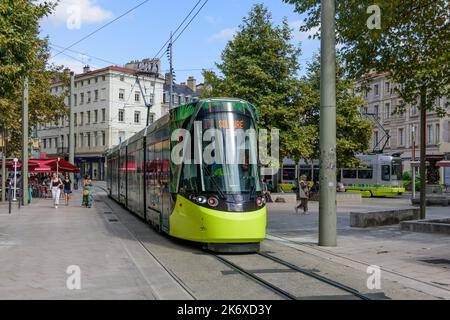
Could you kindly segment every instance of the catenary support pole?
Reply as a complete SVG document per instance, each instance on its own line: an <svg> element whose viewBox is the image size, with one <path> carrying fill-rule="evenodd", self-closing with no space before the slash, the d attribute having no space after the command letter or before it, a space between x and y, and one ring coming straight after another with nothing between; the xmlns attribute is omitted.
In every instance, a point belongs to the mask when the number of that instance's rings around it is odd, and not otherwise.
<svg viewBox="0 0 450 320"><path fill-rule="evenodd" d="M25 77L23 84L22 109L22 162L22 195L23 205L26 206L28 205L29 192L28 177L29 142L29 127L28 110L29 98L28 77Z"/></svg>
<svg viewBox="0 0 450 320"><path fill-rule="evenodd" d="M73 164L75 163L75 140L74 119L74 102L75 104L74 97L75 92L74 87L74 72L70 72L70 79L69 102L69 162ZM72 174L71 172L70 179L73 185L74 177L73 172Z"/></svg>
<svg viewBox="0 0 450 320"><path fill-rule="evenodd" d="M337 220L336 213L336 52L335 47L336 43L335 34L335 0L321 0L321 97L320 120L320 191L319 214L319 246L337 246L336 231Z"/></svg>
<svg viewBox="0 0 450 320"><path fill-rule="evenodd" d="M1 192L1 201L4 202L6 201L6 157L5 153L3 153L1 173L2 174L1 187L2 191ZM2 149L5 150L5 149L6 148Z"/></svg>
<svg viewBox="0 0 450 320"><path fill-rule="evenodd" d="M169 107L170 111L172 109L174 104L173 97L173 83L174 79L173 62L173 44L172 37L173 39L172 31L170 36L169 51L169 56L170 72L170 76L169 93L170 97L169 98Z"/></svg>
<svg viewBox="0 0 450 320"><path fill-rule="evenodd" d="M421 97L421 106L420 131L421 131L420 138L420 218L425 220L426 216L426 148L426 134L427 136L426 127L426 97L424 92L422 90Z"/></svg>

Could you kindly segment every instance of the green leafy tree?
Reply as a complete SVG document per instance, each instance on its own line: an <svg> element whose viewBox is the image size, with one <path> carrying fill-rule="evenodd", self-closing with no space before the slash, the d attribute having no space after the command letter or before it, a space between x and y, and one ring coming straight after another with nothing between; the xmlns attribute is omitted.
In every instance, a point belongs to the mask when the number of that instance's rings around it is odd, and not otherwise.
<svg viewBox="0 0 450 320"><path fill-rule="evenodd" d="M427 110L433 109L441 115L446 115L446 107L439 106L435 103L438 98L450 95L449 87L450 73L449 67L450 59L450 14L448 0L376 0L362 0L358 1L336 1L336 19L337 39L340 49L340 53L346 65L346 72L354 79L370 81L370 74L377 72L381 73L388 72L392 80L401 85L395 89L404 102L395 112L404 112L406 105L414 105ZM294 5L297 12L306 16L304 23L300 30L307 31L320 26L320 0L282 0ZM380 8L381 18L380 28L370 27L372 19L371 13L367 13L367 9L374 4Z"/></svg>
<svg viewBox="0 0 450 320"><path fill-rule="evenodd" d="M18 155L21 147L21 138L22 134L21 121L22 86L24 77L28 75L29 83L29 123L31 128L39 123L44 123L53 121L58 117L67 113L67 109L64 103L64 95L59 97L51 95L49 90L51 82L60 74L61 67L51 66L47 63L49 57L48 40L39 38L39 20L52 12L54 5L48 2L38 3L34 1L20 0L1 0L0 5L0 54L0 130L5 133L7 140L7 156Z"/></svg>
<svg viewBox="0 0 450 320"><path fill-rule="evenodd" d="M320 99L318 62L313 63L308 71L308 76L303 79L298 78L300 50L292 44L292 31L284 19L282 26L274 26L269 11L261 4L254 6L240 27L234 39L228 43L221 56L222 62L218 66L221 76L209 70L204 72L205 81L210 89L204 91L203 96L230 96L246 99L258 107L261 117L261 126L268 129L273 128L280 128L280 158L288 157L296 161L303 159L317 159L319 155L319 121ZM371 130L370 123L360 118L358 109L364 102L350 95L351 83L342 79L339 83L338 120L338 154L342 165L353 166L357 163L354 154L367 150Z"/></svg>

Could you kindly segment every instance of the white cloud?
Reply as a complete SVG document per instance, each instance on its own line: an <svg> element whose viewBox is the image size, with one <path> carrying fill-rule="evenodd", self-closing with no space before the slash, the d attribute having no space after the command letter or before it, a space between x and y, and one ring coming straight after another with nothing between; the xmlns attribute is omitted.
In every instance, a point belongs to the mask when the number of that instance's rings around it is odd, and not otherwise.
<svg viewBox="0 0 450 320"><path fill-rule="evenodd" d="M294 40L299 41L303 41L312 40L314 39L309 39L309 36L314 36L320 29L320 27L315 27L310 30L306 32L300 32L299 30L303 23L303 22L298 20L290 23L289 22L289 26L293 29L293 36Z"/></svg>
<svg viewBox="0 0 450 320"><path fill-rule="evenodd" d="M112 12L108 10L103 8L95 2L97 0L61 0L56 7L52 15L47 18L50 22L57 24L75 24L79 21L80 27L84 24L92 24L99 23L105 21L109 19L113 16ZM44 0L40 0L41 2Z"/></svg>
<svg viewBox="0 0 450 320"><path fill-rule="evenodd" d="M228 28L221 30L221 31L210 36L208 39L209 42L222 41L227 41L232 40L234 36L238 30L238 28Z"/></svg>

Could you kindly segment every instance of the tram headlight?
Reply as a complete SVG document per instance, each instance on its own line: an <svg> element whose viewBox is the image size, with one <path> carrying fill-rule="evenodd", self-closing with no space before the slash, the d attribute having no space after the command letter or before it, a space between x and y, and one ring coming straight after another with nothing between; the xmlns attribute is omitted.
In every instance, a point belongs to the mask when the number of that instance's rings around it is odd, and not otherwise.
<svg viewBox="0 0 450 320"><path fill-rule="evenodd" d="M202 196L199 196L195 198L196 202L200 204L205 204L207 201L206 197Z"/></svg>
<svg viewBox="0 0 450 320"><path fill-rule="evenodd" d="M212 207L217 207L219 203L219 200L218 199L214 197L210 197L208 200L208 205Z"/></svg>

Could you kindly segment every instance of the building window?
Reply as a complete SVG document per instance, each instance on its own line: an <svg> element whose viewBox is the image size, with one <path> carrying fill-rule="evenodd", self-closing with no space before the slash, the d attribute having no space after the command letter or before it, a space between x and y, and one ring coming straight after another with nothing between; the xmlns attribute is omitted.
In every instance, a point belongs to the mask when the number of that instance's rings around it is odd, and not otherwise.
<svg viewBox="0 0 450 320"><path fill-rule="evenodd" d="M120 89L119 92L119 98L120 100L124 100L125 92L125 90L124 89Z"/></svg>
<svg viewBox="0 0 450 320"><path fill-rule="evenodd" d="M47 140L45 139L43 139L43 148L46 149L47 147Z"/></svg>
<svg viewBox="0 0 450 320"><path fill-rule="evenodd" d="M88 85L90 85L90 79L88 79Z"/></svg>
<svg viewBox="0 0 450 320"><path fill-rule="evenodd" d="M91 146L91 135L88 131L87 136L87 147L90 148Z"/></svg>
<svg viewBox="0 0 450 320"><path fill-rule="evenodd" d="M95 83L98 83L98 77L95 78Z"/></svg>
<svg viewBox="0 0 450 320"><path fill-rule="evenodd" d="M87 111L87 124L90 124L91 118L91 111Z"/></svg>
<svg viewBox="0 0 450 320"><path fill-rule="evenodd" d="M77 136L78 135L74 134L74 147L77 148Z"/></svg>
<svg viewBox="0 0 450 320"><path fill-rule="evenodd" d="M139 102L140 100L140 92L135 92L135 102Z"/></svg>
<svg viewBox="0 0 450 320"><path fill-rule="evenodd" d="M74 106L77 106L77 94L74 94Z"/></svg>
<svg viewBox="0 0 450 320"><path fill-rule="evenodd" d="M83 125L84 123L84 114L82 111L80 114L80 125Z"/></svg>
<svg viewBox="0 0 450 320"><path fill-rule="evenodd" d="M149 122L151 125L154 121L154 114L150 114L149 118Z"/></svg>
<svg viewBox="0 0 450 320"><path fill-rule="evenodd" d="M385 95L389 95L390 93L390 82L385 82Z"/></svg>
<svg viewBox="0 0 450 320"><path fill-rule="evenodd" d="M94 123L98 123L98 110L95 110L94 113Z"/></svg>
<svg viewBox="0 0 450 320"><path fill-rule="evenodd" d="M105 122L106 120L106 110L104 107L102 110L102 122Z"/></svg>
<svg viewBox="0 0 450 320"><path fill-rule="evenodd" d="M104 74L102 77L102 81L106 81L106 76Z"/></svg>
<svg viewBox="0 0 450 320"><path fill-rule="evenodd" d="M91 92L89 92L91 91L87 92L87 104L91 103Z"/></svg>
<svg viewBox="0 0 450 320"><path fill-rule="evenodd" d="M385 119L389 119L391 115L390 104L391 103L386 103L385 106Z"/></svg>
<svg viewBox="0 0 450 320"><path fill-rule="evenodd" d="M432 125L427 125L427 142L428 144L432 144L433 142L433 134Z"/></svg>
<svg viewBox="0 0 450 320"><path fill-rule="evenodd" d="M400 146L404 146L404 128L399 128L398 131L398 145Z"/></svg>
<svg viewBox="0 0 450 320"><path fill-rule="evenodd" d="M102 88L101 90L101 94L100 98L102 101L106 100L106 88Z"/></svg>
<svg viewBox="0 0 450 320"><path fill-rule="evenodd" d="M124 122L124 114L125 110L123 109L119 109L118 120L120 122Z"/></svg>
<svg viewBox="0 0 450 320"><path fill-rule="evenodd" d="M83 105L84 103L84 93L80 93L80 105Z"/></svg>
<svg viewBox="0 0 450 320"><path fill-rule="evenodd" d="M379 96L379 85L377 84L375 85L374 86L374 94L375 96Z"/></svg>
<svg viewBox="0 0 450 320"><path fill-rule="evenodd" d="M95 90L94 93L94 98L95 102L97 102L99 98L99 94L98 90Z"/></svg>
<svg viewBox="0 0 450 320"><path fill-rule="evenodd" d="M123 131L119 131L118 142L119 144L123 142L124 140L125 142L125 132Z"/></svg>
<svg viewBox="0 0 450 320"><path fill-rule="evenodd" d="M363 109L363 115L367 115L368 113L368 109L369 108L365 107Z"/></svg>
<svg viewBox="0 0 450 320"><path fill-rule="evenodd" d="M77 113L74 113L74 125L77 126L78 126L77 117Z"/></svg>
<svg viewBox="0 0 450 320"><path fill-rule="evenodd" d="M438 123L436 123L436 144L440 143L441 141L441 125Z"/></svg>
<svg viewBox="0 0 450 320"><path fill-rule="evenodd" d="M168 100L168 96L167 93L164 93L163 96L163 103L165 104L169 102L166 100Z"/></svg>
<svg viewBox="0 0 450 320"><path fill-rule="evenodd" d="M102 133L102 146L105 146L106 144L106 134L104 130Z"/></svg>
<svg viewBox="0 0 450 320"><path fill-rule="evenodd" d="M135 111L134 116L134 120L135 124L139 124L140 122L140 114L142 114L138 111Z"/></svg>
<svg viewBox="0 0 450 320"><path fill-rule="evenodd" d="M124 81L124 76L120 76L120 81L124 82L122 81Z"/></svg>
<svg viewBox="0 0 450 320"><path fill-rule="evenodd" d="M374 107L374 113L376 118L378 118L379 114L379 107L380 106L376 105Z"/></svg>
<svg viewBox="0 0 450 320"><path fill-rule="evenodd" d="M79 136L79 143L81 149L83 146L83 133L80 133Z"/></svg>

